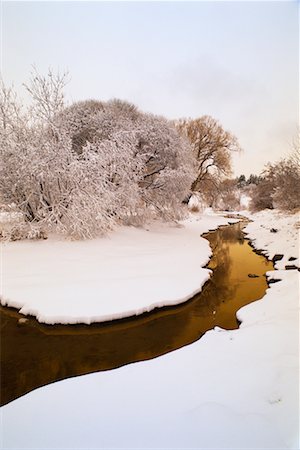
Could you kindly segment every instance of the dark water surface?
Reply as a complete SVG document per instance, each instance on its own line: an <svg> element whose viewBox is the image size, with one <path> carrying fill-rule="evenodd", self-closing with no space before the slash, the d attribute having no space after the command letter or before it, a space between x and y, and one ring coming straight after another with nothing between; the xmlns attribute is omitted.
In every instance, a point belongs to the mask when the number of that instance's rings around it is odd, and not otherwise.
<svg viewBox="0 0 300 450"><path fill-rule="evenodd" d="M133 362L154 358L198 340L206 331L217 325L223 328L232 329L237 328L236 311L243 306L262 297L267 287L265 272L273 269L273 264L254 252L242 233L243 223L223 227L206 235L213 250L213 256L208 267L213 269L213 276L205 285L201 293L182 305L160 309L137 317L102 324L82 325L41 325L33 317L22 323L24 316L9 308L0 307L1 327L1 406L36 388L58 380L93 372L111 369ZM247 276L250 274L259 275L254 278Z"/></svg>

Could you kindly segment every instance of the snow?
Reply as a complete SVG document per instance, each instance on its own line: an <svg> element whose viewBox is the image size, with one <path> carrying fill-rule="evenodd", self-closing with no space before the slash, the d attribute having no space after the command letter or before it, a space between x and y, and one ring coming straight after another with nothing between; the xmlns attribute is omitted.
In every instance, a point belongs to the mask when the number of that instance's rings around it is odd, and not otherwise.
<svg viewBox="0 0 300 450"><path fill-rule="evenodd" d="M190 198L188 204L188 206L189 210L193 211L203 211L205 208L205 203L201 197L202 196L198 193L194 193Z"/></svg>
<svg viewBox="0 0 300 450"><path fill-rule="evenodd" d="M246 209L248 209L251 201L251 197L248 195L244 193L242 193L240 197L240 204L241 208Z"/></svg>
<svg viewBox="0 0 300 450"><path fill-rule="evenodd" d="M146 449L155 448L184 449L188 448L235 449L283 449L288 448L299 449L299 315L298 290L299 274L297 270L279 270L269 272L268 277L283 280L270 286L263 299L242 308L237 315L243 322L238 330L227 331L217 327L204 335L199 341L176 351L150 361L133 364L111 371L97 373L58 382L36 390L2 408L3 449L59 449L63 448L92 449ZM258 221L249 227L254 243L271 254L290 249L297 240L297 235L288 233L288 228L284 228L284 217L281 222L273 211L253 217ZM279 232L261 234L261 228L270 226L275 225ZM290 215L289 219L292 230L298 217ZM284 243L288 238L290 245Z"/></svg>
<svg viewBox="0 0 300 450"><path fill-rule="evenodd" d="M21 241L2 244L2 260L3 258L1 304L19 308L21 313L36 316L38 321L49 324L60 323L86 323L106 321L143 313L158 307L177 304L187 300L200 290L210 275L210 271L202 267L209 261L211 251L207 240L200 238L200 234L224 224L235 221L214 214L208 210L205 216L188 219L179 226L173 225L154 224L148 229L139 229L132 227L122 227L107 238L72 242L55 238L44 241Z"/></svg>
<svg viewBox="0 0 300 450"><path fill-rule="evenodd" d="M280 260L276 261L275 266L276 269L285 269L285 265L294 265L299 267L299 241L300 215L298 214L285 215L278 211L265 210L261 212L253 214L246 214L253 222L250 223L245 230L247 233L249 238L254 240L255 247L259 249L264 249L264 253L269 259L273 259L276 254L285 256ZM297 259L289 262L289 257L295 258Z"/></svg>
<svg viewBox="0 0 300 450"><path fill-rule="evenodd" d="M16 221L21 219L22 217L22 215L21 214L16 212L0 211L0 223L2 224ZM1 204L0 206L1 208Z"/></svg>

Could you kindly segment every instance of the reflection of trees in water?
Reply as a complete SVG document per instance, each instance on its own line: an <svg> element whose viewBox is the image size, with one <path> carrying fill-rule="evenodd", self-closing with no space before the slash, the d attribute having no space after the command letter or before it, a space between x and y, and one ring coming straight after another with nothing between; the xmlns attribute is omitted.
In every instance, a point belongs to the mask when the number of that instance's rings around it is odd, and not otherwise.
<svg viewBox="0 0 300 450"><path fill-rule="evenodd" d="M201 294L201 306L205 304L210 308L208 309L214 308L223 302L233 297L237 287L232 284L231 273L233 262L230 256L230 244L235 244L242 234L239 227L236 224L235 228L228 227L220 229L214 233L206 236L212 249L213 255L207 267L213 270L213 275L205 287L205 288Z"/></svg>
<svg viewBox="0 0 300 450"><path fill-rule="evenodd" d="M243 244L245 240L245 236L242 230L245 228L245 222L242 221L230 226L223 226L219 228L216 232L204 234L203 236L209 241L211 246L213 246L216 240L225 242L229 244L238 243Z"/></svg>
<svg viewBox="0 0 300 450"><path fill-rule="evenodd" d="M230 245L244 238L240 224L236 224L211 233L207 237L213 250L213 256L209 265L213 270L213 276L204 286L202 292L188 302L174 307L161 309L145 315L121 321L103 324L62 326L51 326L41 325L32 318L21 327L17 321L22 316L6 308L0 308L1 316L1 382L2 402L6 403L36 388L57 380L88 373L115 368L133 362L153 358L186 345L200 338L203 333L214 327L218 319L218 325L222 326L222 322L218 315L218 305L233 298L236 288L230 279L233 263L230 254ZM232 316L234 319L236 310L232 310Z"/></svg>

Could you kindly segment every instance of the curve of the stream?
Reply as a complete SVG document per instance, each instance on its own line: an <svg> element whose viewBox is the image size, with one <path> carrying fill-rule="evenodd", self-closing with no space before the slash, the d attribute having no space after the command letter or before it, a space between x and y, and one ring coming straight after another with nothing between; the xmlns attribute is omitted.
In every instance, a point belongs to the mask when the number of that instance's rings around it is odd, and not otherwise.
<svg viewBox="0 0 300 450"><path fill-rule="evenodd" d="M273 264L264 257L254 252L241 229L246 225L240 222L206 234L213 251L213 256L208 266L214 271L211 279L206 283L201 293L186 303L173 307L163 308L140 316L104 324L57 326L41 325L33 318L26 318L13 309L1 307L1 405L5 404L29 392L34 389L58 380L98 371L112 369L130 363L153 358L187 345L197 340L208 330L217 326L229 329L238 328L236 312L243 306L262 297L267 289L266 272L273 269Z"/></svg>

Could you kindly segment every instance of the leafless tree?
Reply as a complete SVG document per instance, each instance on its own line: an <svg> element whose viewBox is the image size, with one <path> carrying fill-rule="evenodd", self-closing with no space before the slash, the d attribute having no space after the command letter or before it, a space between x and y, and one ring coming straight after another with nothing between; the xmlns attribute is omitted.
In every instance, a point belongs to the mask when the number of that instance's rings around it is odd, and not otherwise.
<svg viewBox="0 0 300 450"><path fill-rule="evenodd" d="M206 182L211 183L213 178L219 180L231 174L231 156L232 152L239 151L240 147L236 137L228 131L224 130L221 124L216 120L210 116L203 116L197 119L182 119L175 123L181 133L187 137L191 144L193 153L197 163L197 175L191 186L191 191L201 191Z"/></svg>

